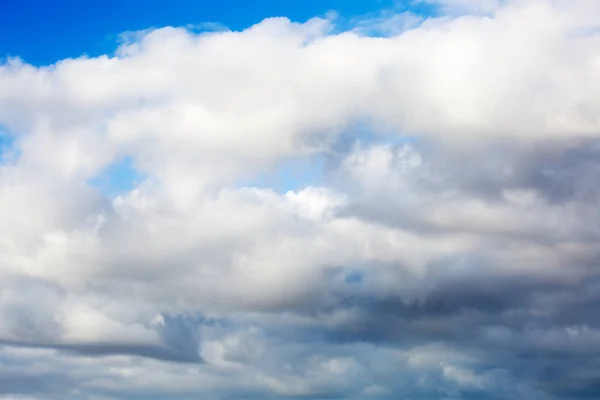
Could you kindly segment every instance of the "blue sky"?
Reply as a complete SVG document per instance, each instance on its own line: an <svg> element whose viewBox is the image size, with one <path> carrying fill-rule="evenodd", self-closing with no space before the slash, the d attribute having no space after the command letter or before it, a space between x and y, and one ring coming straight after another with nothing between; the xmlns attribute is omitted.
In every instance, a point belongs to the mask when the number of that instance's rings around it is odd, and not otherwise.
<svg viewBox="0 0 600 400"><path fill-rule="evenodd" d="M242 0L199 1L187 0L85 0L21 0L15 1L5 0L0 3L0 56L19 56L27 62L36 65L50 64L62 59L86 54L92 56L109 53L114 50L118 35L123 32L145 29L152 27L196 25L207 23L217 23L234 30L243 29L268 17L285 16L295 21L303 21L335 10L344 19L376 12L384 9L413 10L424 13L426 6L413 4L412 0L401 1L387 0L305 0L301 1L259 0L250 2Z"/></svg>

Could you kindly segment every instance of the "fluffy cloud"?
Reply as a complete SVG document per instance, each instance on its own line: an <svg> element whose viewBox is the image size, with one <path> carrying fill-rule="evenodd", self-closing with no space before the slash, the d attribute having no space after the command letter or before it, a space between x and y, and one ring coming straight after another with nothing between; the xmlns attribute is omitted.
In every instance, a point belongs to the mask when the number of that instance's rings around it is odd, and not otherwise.
<svg viewBox="0 0 600 400"><path fill-rule="evenodd" d="M600 231L597 180L600 175L600 39L597 1L434 1L450 14L427 18L392 15L370 21L385 36L369 36L369 19L341 33L334 20L316 19L300 24L281 18L268 19L241 32L193 33L181 28L164 28L126 35L114 55L63 60L51 66L35 67L13 58L0 66L0 123L12 138L0 165L0 396L5 399L250 398L499 398L560 399L596 396L600 374L595 359L600 340L598 246ZM281 169L285 161L319 161L323 166L316 183L285 191L244 183ZM125 160L129 160L140 180L115 197L103 193L92 182Z"/></svg>

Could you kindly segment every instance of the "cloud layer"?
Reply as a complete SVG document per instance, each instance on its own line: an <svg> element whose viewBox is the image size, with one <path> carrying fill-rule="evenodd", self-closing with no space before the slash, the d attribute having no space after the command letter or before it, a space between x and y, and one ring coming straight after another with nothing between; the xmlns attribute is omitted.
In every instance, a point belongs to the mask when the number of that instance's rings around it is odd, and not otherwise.
<svg viewBox="0 0 600 400"><path fill-rule="evenodd" d="M438 1L439 17L383 14L343 30L334 17L298 23L274 17L240 32L225 31L197 34L182 28L165 28L126 34L115 53L97 58L77 57L39 68L12 58L0 66L0 151L0 399L278 399L285 398L478 399L579 399L600 396L600 327L599 210L600 142L600 8L595 0ZM254 181L278 173L287 163L313 165L309 185L297 178L288 192ZM137 179L110 195L93 183L103 176L110 182L133 174ZM135 173L121 170L125 159Z"/></svg>

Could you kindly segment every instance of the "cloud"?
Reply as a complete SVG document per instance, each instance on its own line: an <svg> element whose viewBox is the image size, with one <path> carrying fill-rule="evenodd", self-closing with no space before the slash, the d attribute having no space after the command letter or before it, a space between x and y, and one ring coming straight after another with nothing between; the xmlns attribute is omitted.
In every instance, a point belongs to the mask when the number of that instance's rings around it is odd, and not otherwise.
<svg viewBox="0 0 600 400"><path fill-rule="evenodd" d="M297 23L274 17L242 31L197 32L171 27L130 34L114 54L94 58L80 57L37 68L13 58L0 66L0 124L10 135L0 169L0 395L43 399L212 398L522 398L535 399L582 398L597 393L599 373L595 361L600 336L598 312L598 209L600 79L596 1L441 2L440 16L424 18L393 14L356 19L354 27L341 31L334 18ZM286 192L247 184L296 160L324 164L307 185L298 178ZM94 181L120 179L118 174L137 177L123 186L98 188Z"/></svg>

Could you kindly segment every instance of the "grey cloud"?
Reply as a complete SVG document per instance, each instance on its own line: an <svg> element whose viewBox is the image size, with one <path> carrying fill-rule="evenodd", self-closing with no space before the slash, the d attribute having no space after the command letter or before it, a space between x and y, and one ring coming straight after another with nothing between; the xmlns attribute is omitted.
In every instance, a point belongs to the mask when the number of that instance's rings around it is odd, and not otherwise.
<svg viewBox="0 0 600 400"><path fill-rule="evenodd" d="M4 373L0 375L0 394L37 394L50 395L57 392L67 392L69 387L77 383L69 378L68 374L57 372L56 373L36 374L16 374Z"/></svg>
<svg viewBox="0 0 600 400"><path fill-rule="evenodd" d="M502 234L504 239L518 244L515 250L536 243L559 256L561 247L576 246L587 249L563 254L565 258L557 268L548 268L543 259L526 264L523 270L506 268L494 254L493 246L502 243L491 226L478 230L464 229L458 232L479 235L478 239L488 238L491 248L479 246L474 253L456 254L429 262L424 276L418 279L408 276L398 278L418 288L415 298L378 291L374 278L379 272L394 267L372 262L360 280L340 291L336 308L349 310L353 316L328 331L327 336L331 341L392 343L401 347L433 342L440 342L463 349L476 349L488 365L506 368L530 383L539 395L560 398L592 398L598 395L596 358L600 335L600 315L594 306L598 301L600 272L596 234L599 220L588 210L596 204L595 182L600 178L600 154L596 141L576 144L555 142L522 147L488 148L485 153L470 158L450 153L438 157L439 152L412 144L415 151L420 153L422 162L407 172L402 159L393 159L389 167L389 181L341 185L340 188L351 188L354 200L340 213L340 217L358 217L427 237L450 235L457 231L430 222L419 210L421 203L434 202L427 209L435 213L437 199L447 191L458 199L481 199L493 208L506 205L508 200L502 195L507 190L530 190L540 195L530 207L541 211L539 222L565 206L571 207L570 220L563 221L563 232L546 232L542 229L530 230L525 234L507 231ZM483 391L478 393L460 392L459 398L505 398L506 394L493 394ZM517 215L528 211L517 206L510 210ZM362 191L370 183L375 190ZM406 196L413 196L413 201L407 201Z"/></svg>
<svg viewBox="0 0 600 400"><path fill-rule="evenodd" d="M41 343L20 341L0 340L0 345L16 347L47 349L87 356L98 356L127 355L153 358L158 360L185 363L196 363L203 362L197 351L193 351L189 348L181 349L185 342L181 343L175 343L175 347L156 345L133 344L113 342L114 343L102 343L98 342L70 344L72 343Z"/></svg>

